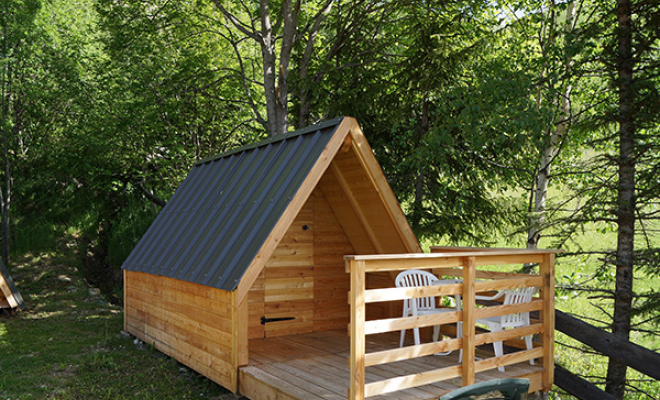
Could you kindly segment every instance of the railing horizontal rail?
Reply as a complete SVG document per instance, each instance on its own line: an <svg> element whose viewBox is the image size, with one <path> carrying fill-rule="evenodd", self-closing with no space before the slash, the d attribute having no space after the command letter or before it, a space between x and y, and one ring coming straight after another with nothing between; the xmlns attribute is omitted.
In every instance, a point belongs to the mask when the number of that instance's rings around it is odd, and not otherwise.
<svg viewBox="0 0 660 400"><path fill-rule="evenodd" d="M444 380L461 376L461 366L453 366L427 371L420 373L397 377L383 380L365 385L365 397L375 396L376 395L390 393L396 391L429 384Z"/></svg>
<svg viewBox="0 0 660 400"><path fill-rule="evenodd" d="M393 362L402 361L434 354L436 353L459 350L461 346L462 339L450 339L441 341L421 344L416 346L410 346L365 354L365 366L371 366L385 364Z"/></svg>
<svg viewBox="0 0 660 400"><path fill-rule="evenodd" d="M538 299L529 302L512 305L493 306L474 310L475 319L481 319L493 317L510 314L533 311L537 311L543 309L543 301Z"/></svg>
<svg viewBox="0 0 660 400"><path fill-rule="evenodd" d="M537 334L543 331L542 324L534 324L528 326L495 332L480 333L475 335L474 344L476 346L491 343L497 341L505 341L518 338L532 334Z"/></svg>
<svg viewBox="0 0 660 400"><path fill-rule="evenodd" d="M371 366L407 360L443 352L459 350L461 347L461 338L457 339L450 339L437 342L426 343L414 346L410 346L365 354L365 366ZM538 323L523 327L491 333L482 333L475 335L475 346L491 343L495 341L506 341L529 335L537 334L543 331L542 325Z"/></svg>
<svg viewBox="0 0 660 400"><path fill-rule="evenodd" d="M440 313L410 317L404 317L384 319L369 321L364 322L364 329L365 335L370 335L417 328L421 328L458 322L461 321L462 311L449 311L451 312Z"/></svg>
<svg viewBox="0 0 660 400"><path fill-rule="evenodd" d="M493 279L516 278L528 278L531 276L527 274L497 271L476 270L476 279ZM444 267L440 268L433 268L433 272L439 275L447 276L462 277L462 270L457 267Z"/></svg>
<svg viewBox="0 0 660 400"><path fill-rule="evenodd" d="M475 382L475 373L540 358L542 368L532 373L535 390L549 390L553 381L554 305L554 254L558 251L500 249L479 251L474 249L464 250L455 248L447 252L425 254L346 256L346 269L351 275L351 290L349 296L351 307L351 382L349 398L359 400L372 396L425 385L460 376L465 386ZM366 319L365 309L368 304L399 301L425 297L449 296L460 295L464 309L456 311L446 310L436 313L394 318ZM454 328L463 327L462 336L452 339L367 353L365 336L449 324ZM438 353L458 350L463 351L462 364L369 383L365 382L365 368L373 366L414 359ZM412 269L430 270L439 277L458 277L462 283L447 283L431 286L408 288L368 288L368 273L399 272ZM538 310L540 318L525 326L493 332L476 331L475 322L481 319ZM529 349L481 360L475 360L475 346L496 342L516 342L522 337L539 334L540 342ZM476 299L485 299L484 293L496 293L503 290L526 287L539 287L538 295L530 301L516 304L502 305L492 302L487 308L477 308ZM536 263L540 266L538 275L476 270L476 266L513 264ZM374 286L381 286L383 274L375 274L373 282ZM389 305L381 309L390 309Z"/></svg>
<svg viewBox="0 0 660 400"><path fill-rule="evenodd" d="M365 291L365 302L368 303L403 300L405 299L426 297L435 296L446 296L462 293L462 283L452 284L432 286L416 287L409 288L405 287L399 288L393 288L371 289Z"/></svg>
<svg viewBox="0 0 660 400"><path fill-rule="evenodd" d="M531 350L526 350L508 354L495 358L490 358L478 361L475 361L475 372L483 372L497 367L510 365L528 361L532 359L543 357L543 350L540 346Z"/></svg>
<svg viewBox="0 0 660 400"><path fill-rule="evenodd" d="M410 268L405 264L416 263L425 263L426 266L433 264L435 268L440 268L446 266L463 266L461 259L468 257L473 257L478 260L476 265L498 265L496 264L487 264L491 260L499 261L505 264L518 264L520 259L531 260L537 260L541 263L546 255L561 252L561 250L545 250L523 249L516 249L513 251L507 250L440 253L389 254L369 255L348 255L344 256L344 260L364 261L368 261L370 265L365 267L367 272L376 272L389 265L395 270L405 270ZM392 262L398 263L395 265L391 265Z"/></svg>
<svg viewBox="0 0 660 400"><path fill-rule="evenodd" d="M482 292L515 288L532 287L537 287L543 285L544 281L544 278L539 276L533 276L527 275L526 277L508 278L489 281L479 281L475 282L475 292Z"/></svg>
<svg viewBox="0 0 660 400"><path fill-rule="evenodd" d="M366 290L364 299L366 303L392 301L433 296L447 296L462 293L463 289L462 283L409 288L388 288L372 289ZM535 276L525 275L521 277L503 279L494 281L475 282L475 290L478 292L485 292L502 290L508 288L531 287L538 287L542 285L544 281L543 277Z"/></svg>

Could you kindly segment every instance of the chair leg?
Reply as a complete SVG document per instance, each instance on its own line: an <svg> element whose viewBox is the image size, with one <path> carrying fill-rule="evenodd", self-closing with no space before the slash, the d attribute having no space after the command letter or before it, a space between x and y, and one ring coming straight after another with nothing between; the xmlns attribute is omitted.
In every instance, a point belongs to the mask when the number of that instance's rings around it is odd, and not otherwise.
<svg viewBox="0 0 660 400"><path fill-rule="evenodd" d="M526 346L527 350L531 350L533 348L532 341L532 336L530 335L526 336L525 337ZM530 365L535 365L535 363L534 359L531 359L530 361Z"/></svg>
<svg viewBox="0 0 660 400"><path fill-rule="evenodd" d="M399 347L403 347L405 336L406 330L401 330L400 337L400 343Z"/></svg>
<svg viewBox="0 0 660 400"><path fill-rule="evenodd" d="M463 335L462 330L463 332L463 326L462 322L457 322L457 333L456 337L460 339L462 339ZM462 363L463 355L463 347L461 347L459 351L459 357L458 362L461 363Z"/></svg>
<svg viewBox="0 0 660 400"><path fill-rule="evenodd" d="M503 355L503 344L502 340L497 342L493 342L494 351L496 357L499 357ZM498 326L490 326L491 333L492 332L497 332L501 330L502 329ZM497 368L500 372L504 372L505 368L502 366Z"/></svg>
<svg viewBox="0 0 660 400"><path fill-rule="evenodd" d="M438 341L440 338L440 325L436 325L435 327L434 325L434 338L433 336L434 342L438 342ZM451 349L450 351L445 352L435 353L435 355L448 355L452 353Z"/></svg>
<svg viewBox="0 0 660 400"><path fill-rule="evenodd" d="M420 338L419 328L413 328L414 335L414 339L415 345L420 345L421 341Z"/></svg>

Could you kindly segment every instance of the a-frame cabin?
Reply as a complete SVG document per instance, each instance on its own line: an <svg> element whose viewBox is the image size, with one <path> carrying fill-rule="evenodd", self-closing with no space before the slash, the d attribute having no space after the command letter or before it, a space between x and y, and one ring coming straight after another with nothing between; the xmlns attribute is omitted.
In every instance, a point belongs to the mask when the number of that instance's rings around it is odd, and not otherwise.
<svg viewBox="0 0 660 400"><path fill-rule="evenodd" d="M530 390L548 390L552 386L553 282L554 253L541 251L512 252L438 248L439 254L421 254L421 249L356 120L345 116L198 162L188 175L124 263L125 330L223 386L254 400L278 399L297 400L343 399L432 399L464 385L494 377L519 376L530 378ZM540 297L523 310L543 310L540 322L528 327L485 336L474 331L474 287L486 291L532 285L541 288ZM401 318L402 299L429 296L461 294L467 307L464 312L447 313L433 319ZM394 287L394 278L402 269L423 268L443 275L460 276L466 284L401 291ZM463 324L463 337L399 349L399 331L405 328ZM496 358L482 353L475 357L476 346L517 336L538 332L542 341L533 348ZM475 271L474 266L522 262L540 262L541 274L536 276ZM467 356L459 362L457 350L445 358L433 354L462 348ZM515 311L507 306L485 311L495 315ZM528 360L543 357L543 363L532 366ZM506 366L506 374L491 370ZM396 391L395 397L377 395Z"/></svg>
<svg viewBox="0 0 660 400"><path fill-rule="evenodd" d="M415 253L422 251L356 120L344 117L291 133L197 163L125 262L125 328L129 332L235 392L238 388L238 367L248 364L250 339L347 328L349 318L347 295L350 280L345 271L343 256L349 254ZM383 279L391 283L390 274L383 274Z"/></svg>
<svg viewBox="0 0 660 400"><path fill-rule="evenodd" d="M0 261L0 308L4 309L8 309L11 311L23 309L25 305L24 301L9 272L2 261Z"/></svg>

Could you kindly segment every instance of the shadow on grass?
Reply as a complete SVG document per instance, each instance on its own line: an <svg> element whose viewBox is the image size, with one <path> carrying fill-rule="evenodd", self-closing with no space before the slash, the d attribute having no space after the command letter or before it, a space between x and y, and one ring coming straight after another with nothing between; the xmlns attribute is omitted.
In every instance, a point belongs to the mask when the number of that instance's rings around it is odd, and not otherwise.
<svg viewBox="0 0 660 400"><path fill-rule="evenodd" d="M220 399L227 390L162 354L147 347L134 345L132 338L122 334L123 312L120 307L109 303L103 297L92 295L77 270L74 254L63 249L57 254L25 255L13 261L11 273L26 302L26 309L13 316L0 316L0 399Z"/></svg>

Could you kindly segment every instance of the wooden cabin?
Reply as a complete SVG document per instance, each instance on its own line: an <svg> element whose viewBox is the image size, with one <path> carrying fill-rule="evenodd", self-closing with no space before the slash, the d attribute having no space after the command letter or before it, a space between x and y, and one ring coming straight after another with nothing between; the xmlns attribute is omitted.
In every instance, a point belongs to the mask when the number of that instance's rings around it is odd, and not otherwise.
<svg viewBox="0 0 660 400"><path fill-rule="evenodd" d="M12 311L23 309L25 305L24 301L9 272L2 261L0 261L0 308Z"/></svg>
<svg viewBox="0 0 660 400"><path fill-rule="evenodd" d="M489 341L467 328L462 337L429 345L398 347L398 334L402 327L433 325L434 319L401 318L401 298L421 296L413 290L402 293L393 287L395 275L402 270L420 266L449 276L458 275L473 282L440 288L438 294L463 293L467 304L474 300L475 277L485 277L475 272L474 252L465 250L424 255L356 120L343 117L198 162L124 263L125 330L228 389L252 399L293 399L386 398L378 395L395 392L400 399L430 399L474 381L512 375L532 377L532 390L549 390L553 380L547 362L552 362L551 345L552 319L548 312L541 312L543 321L526 330L543 334L538 348L494 358L483 365L474 360L475 347L462 346L466 339ZM544 288L531 310L543 310L550 305L551 262L542 251L515 255L511 263L543 261L540 275L535 279L505 274L501 283L476 282L477 288L491 290L535 284ZM468 311L444 314L442 321L448 328L475 316ZM458 364L457 353L446 357L432 355L442 349L464 348L469 358ZM507 374L496 372L478 373L507 364ZM531 366L524 361L543 357L542 365ZM377 257L396 257L384 262Z"/></svg>

